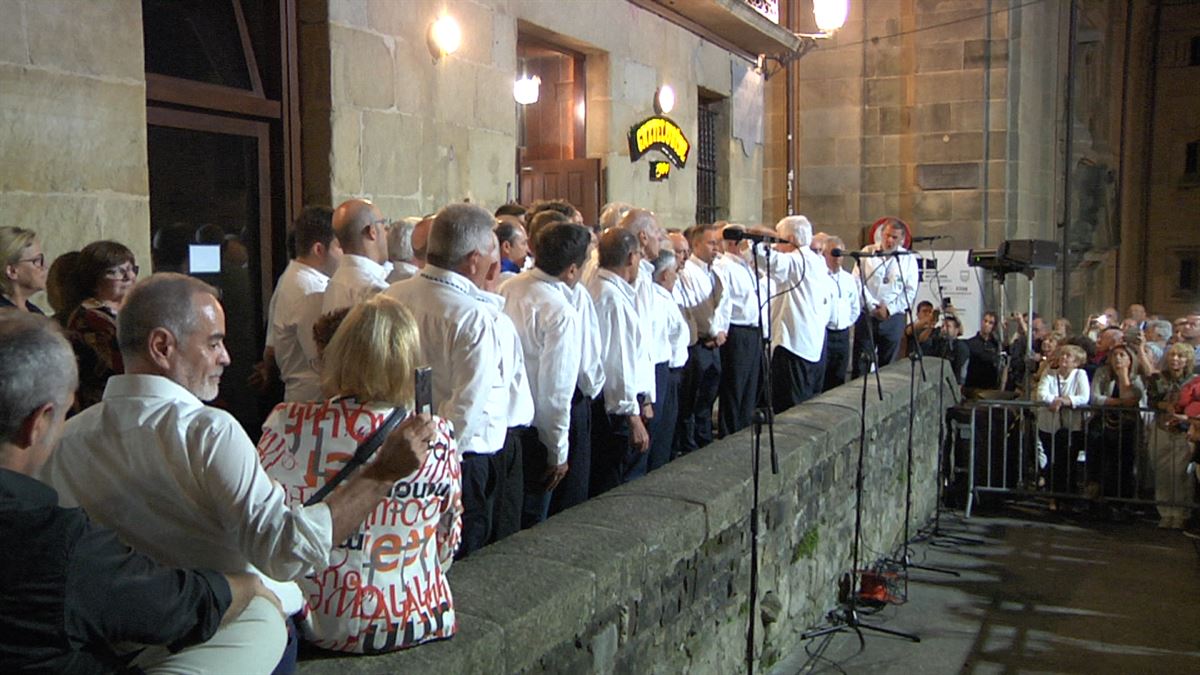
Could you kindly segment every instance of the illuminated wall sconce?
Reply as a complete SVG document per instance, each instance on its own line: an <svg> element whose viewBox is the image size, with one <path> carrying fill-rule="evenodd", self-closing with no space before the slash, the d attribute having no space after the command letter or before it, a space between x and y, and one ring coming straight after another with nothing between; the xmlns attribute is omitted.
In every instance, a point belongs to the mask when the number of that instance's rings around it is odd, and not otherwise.
<svg viewBox="0 0 1200 675"><path fill-rule="evenodd" d="M658 114L666 114L672 111L676 102L675 92L670 85L664 84L656 91L654 108Z"/></svg>
<svg viewBox="0 0 1200 675"><path fill-rule="evenodd" d="M435 63L443 57L455 53L460 47L462 43L462 34L461 29L457 21L449 15L443 14L430 25L427 36L427 44Z"/></svg>
<svg viewBox="0 0 1200 675"><path fill-rule="evenodd" d="M514 82L513 91L514 98L517 103L524 105L538 102L541 79L537 76L532 76L524 75Z"/></svg>
<svg viewBox="0 0 1200 675"><path fill-rule="evenodd" d="M848 0L813 0L813 11L816 25L822 33L831 34L844 26L848 16Z"/></svg>

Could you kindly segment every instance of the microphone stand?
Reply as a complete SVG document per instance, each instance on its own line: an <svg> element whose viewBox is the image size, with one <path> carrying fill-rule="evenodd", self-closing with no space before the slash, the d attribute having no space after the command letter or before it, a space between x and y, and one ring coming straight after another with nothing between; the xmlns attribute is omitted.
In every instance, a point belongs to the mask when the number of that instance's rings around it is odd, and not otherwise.
<svg viewBox="0 0 1200 675"><path fill-rule="evenodd" d="M761 440L763 425L767 427L772 473L778 475L779 464L775 441L772 402L773 385L770 365L771 361L770 339L764 327L764 304L762 300L762 279L759 273L758 258L751 242L751 256L754 265L755 301L758 305L758 325L760 336L760 367L765 389L765 398L761 399L753 414L752 451L752 500L750 520L751 547L749 605L749 613L745 659L748 675L754 674L755 654L756 613L759 579L759 531ZM770 279L771 261L771 245L764 243L764 256L767 278ZM770 293L765 304L766 326L770 325Z"/></svg>
<svg viewBox="0 0 1200 675"><path fill-rule="evenodd" d="M864 623L858 613L859 587L859 565L862 534L862 521L864 478L864 464L866 444L866 410L869 373L863 373L860 400L859 444L855 480L855 519L849 589L842 603L841 612L830 612L830 620L840 622L833 625L803 633L800 639L807 640L831 634L852 630L857 634L860 643L865 644L863 629L906 639L920 643L920 637L914 634ZM882 402L882 387L877 365L877 355L870 317L866 317L867 339L862 341L861 358L875 370L877 388ZM860 291L862 298L862 307L866 307L865 267L859 263Z"/></svg>

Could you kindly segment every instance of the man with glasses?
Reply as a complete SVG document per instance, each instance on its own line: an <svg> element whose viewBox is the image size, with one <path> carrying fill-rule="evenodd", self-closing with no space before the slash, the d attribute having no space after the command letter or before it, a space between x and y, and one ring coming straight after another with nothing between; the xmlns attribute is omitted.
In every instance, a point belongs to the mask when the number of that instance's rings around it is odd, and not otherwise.
<svg viewBox="0 0 1200 675"><path fill-rule="evenodd" d="M388 259L387 222L378 208L367 199L351 199L338 206L332 217L333 228L344 255L326 288L321 309L322 314L352 306L387 288L387 279L390 269L384 266Z"/></svg>

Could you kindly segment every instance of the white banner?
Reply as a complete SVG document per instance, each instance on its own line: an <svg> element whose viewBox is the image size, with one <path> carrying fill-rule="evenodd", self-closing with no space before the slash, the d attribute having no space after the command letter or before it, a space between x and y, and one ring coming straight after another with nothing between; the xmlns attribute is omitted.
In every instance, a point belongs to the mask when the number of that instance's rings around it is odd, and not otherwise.
<svg viewBox="0 0 1200 675"><path fill-rule="evenodd" d="M983 311L983 285L987 279L984 269L968 266L968 250L941 250L929 252L921 252L918 261L921 274L921 281L918 287L917 302L926 300L934 304L935 308L942 308L944 315L943 299L949 301L961 323L963 338L973 336L978 332Z"/></svg>

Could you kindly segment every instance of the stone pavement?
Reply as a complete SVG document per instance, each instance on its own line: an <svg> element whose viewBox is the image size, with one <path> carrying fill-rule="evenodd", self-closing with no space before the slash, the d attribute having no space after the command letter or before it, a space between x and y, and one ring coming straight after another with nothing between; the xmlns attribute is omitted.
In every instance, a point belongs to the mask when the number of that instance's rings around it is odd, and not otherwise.
<svg viewBox="0 0 1200 675"><path fill-rule="evenodd" d="M943 514L942 531L977 538L980 544L964 544L945 538L913 545L912 562L960 571L961 578L916 569L912 574L907 603L864 618L867 623L918 634L922 641L918 644L866 631L864 649L853 631L814 640L776 665L772 675L799 673L1199 673L1200 665L1200 548L1177 531L1158 530L1148 522L1114 524L1067 517L1052 517L1039 510L1018 505L967 520Z"/></svg>

